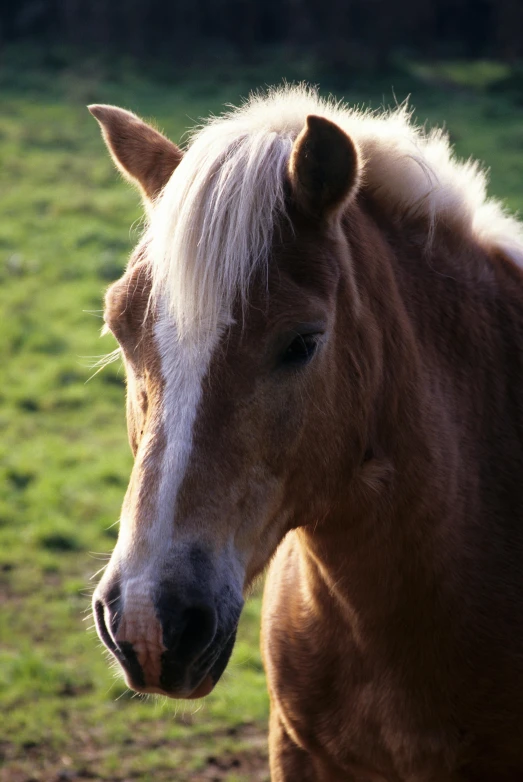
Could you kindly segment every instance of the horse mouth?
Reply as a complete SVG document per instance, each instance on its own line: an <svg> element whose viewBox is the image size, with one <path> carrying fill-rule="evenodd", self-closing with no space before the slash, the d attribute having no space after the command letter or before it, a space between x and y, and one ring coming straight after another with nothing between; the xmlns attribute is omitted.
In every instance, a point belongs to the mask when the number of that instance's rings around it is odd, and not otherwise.
<svg viewBox="0 0 523 782"><path fill-rule="evenodd" d="M142 694L158 694L176 699L196 699L205 697L214 689L228 664L235 643L237 628L237 620L231 629L219 628L210 646L195 660L189 665L179 658L176 650L167 650L162 653L159 662L159 676L155 676L154 684L142 668L132 644L115 640L114 635L108 627L102 601L95 601L94 612L99 637L118 662L123 670L126 682L130 689Z"/></svg>
<svg viewBox="0 0 523 782"><path fill-rule="evenodd" d="M160 678L161 694L174 698L193 699L204 697L212 691L227 667L234 645L236 637L237 625L227 633L219 632L213 643L188 671L184 670L168 650L162 656L162 666Z"/></svg>
<svg viewBox="0 0 523 782"><path fill-rule="evenodd" d="M127 685L133 690L141 694L157 694L176 699L193 700L203 698L210 694L220 679L229 661L235 643L236 631L235 627L224 645L214 652L210 660L203 660L190 671L183 670L178 663L171 661L168 651L162 655L159 685L146 685L141 670L128 665L128 657L122 659L122 655L111 649L112 653L116 656L124 671Z"/></svg>

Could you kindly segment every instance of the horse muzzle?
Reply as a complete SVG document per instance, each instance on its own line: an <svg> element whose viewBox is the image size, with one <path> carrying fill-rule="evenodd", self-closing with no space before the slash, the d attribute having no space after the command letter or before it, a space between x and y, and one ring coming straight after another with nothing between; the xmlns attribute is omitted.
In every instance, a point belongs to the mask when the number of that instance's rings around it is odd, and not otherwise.
<svg viewBox="0 0 523 782"><path fill-rule="evenodd" d="M124 582L117 577L99 585L93 599L93 609L99 637L123 668L127 685L137 692L162 694L175 698L200 698L208 694L214 687L225 669L234 645L237 627L244 600L228 585L215 593L202 590L202 584L176 587L169 583L161 583L156 589L144 588L143 584Z"/></svg>

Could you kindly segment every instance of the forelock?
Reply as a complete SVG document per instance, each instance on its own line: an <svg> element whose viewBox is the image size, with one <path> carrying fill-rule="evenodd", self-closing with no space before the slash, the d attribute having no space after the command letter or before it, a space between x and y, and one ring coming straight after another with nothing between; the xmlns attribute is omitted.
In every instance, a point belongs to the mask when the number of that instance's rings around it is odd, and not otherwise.
<svg viewBox="0 0 523 782"><path fill-rule="evenodd" d="M285 175L293 144L309 114L322 115L339 125L352 139L358 149L362 167L361 186L385 212L405 220L426 217L428 245L441 222L468 238L474 238L487 247L500 247L523 265L523 230L521 224L506 213L497 201L486 198L486 175L476 162L456 160L446 134L440 130L428 132L414 125L406 105L389 112L361 112L333 100L325 100L307 86L281 88L253 96L243 105L208 121L191 136L189 147L155 206L148 231L152 281L152 299L165 302L181 336L204 332L213 333L230 320L234 301L247 302L249 284L256 271L266 271L276 220L285 216Z"/></svg>

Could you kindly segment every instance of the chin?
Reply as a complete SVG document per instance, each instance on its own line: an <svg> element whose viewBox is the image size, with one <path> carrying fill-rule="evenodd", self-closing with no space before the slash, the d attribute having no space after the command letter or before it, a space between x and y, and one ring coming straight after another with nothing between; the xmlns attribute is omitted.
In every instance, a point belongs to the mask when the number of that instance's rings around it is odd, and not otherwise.
<svg viewBox="0 0 523 782"><path fill-rule="evenodd" d="M194 700L203 698L212 692L216 684L210 675L207 675L201 683L196 688L191 691L183 690L171 691L160 688L162 687L152 686L140 687L129 681L126 682L130 689L140 694L157 694L177 700Z"/></svg>

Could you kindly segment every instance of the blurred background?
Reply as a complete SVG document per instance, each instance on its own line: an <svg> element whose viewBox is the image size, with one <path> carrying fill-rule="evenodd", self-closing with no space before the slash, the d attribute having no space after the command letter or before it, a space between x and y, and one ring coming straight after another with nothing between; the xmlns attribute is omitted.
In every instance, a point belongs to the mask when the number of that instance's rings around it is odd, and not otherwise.
<svg viewBox="0 0 523 782"><path fill-rule="evenodd" d="M178 64L191 65L227 58L238 63L260 61L267 55L266 47L285 47L286 56L319 58L324 68L354 66L384 70L390 67L399 52L426 57L498 57L513 64L522 53L523 6L520 0L397 0L394 4L383 0L271 0L193 0L189 2L150 0L21 0L9 3L4 0L0 31L1 40L7 44L20 41L74 48L77 52L125 54L140 58L165 58L165 69L171 74Z"/></svg>
<svg viewBox="0 0 523 782"><path fill-rule="evenodd" d="M0 782L56 782L67 780L268 781L266 736L268 704L258 644L260 589L246 605L234 657L220 685L205 702L183 704L133 697L109 665L94 633L89 612L90 578L103 566L117 536L117 520L131 465L124 420L125 385L122 367L116 362L94 376L96 360L116 347L111 337L99 338L103 289L121 274L130 251L144 228L139 196L117 176L86 104L95 101L119 104L151 119L176 142L201 118L265 84L305 80L352 103L377 108L409 100L420 123L446 125L459 155L479 157L491 171L491 191L516 211L523 203L523 0L285 0L193 0L189 2L157 0L4 0L0 5L0 403Z"/></svg>

